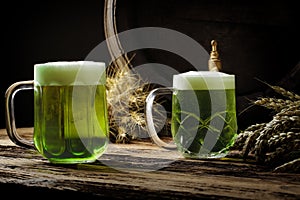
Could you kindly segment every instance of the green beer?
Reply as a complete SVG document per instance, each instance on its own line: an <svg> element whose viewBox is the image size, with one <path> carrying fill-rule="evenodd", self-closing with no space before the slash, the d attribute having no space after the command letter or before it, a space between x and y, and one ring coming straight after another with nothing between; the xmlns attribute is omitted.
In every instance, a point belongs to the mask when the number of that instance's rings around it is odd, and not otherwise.
<svg viewBox="0 0 300 200"><path fill-rule="evenodd" d="M194 72L190 72L174 76L173 82L174 88L172 99L172 109L171 132L178 149L185 157L194 158L214 158L223 157L228 153L229 147L233 145L237 132L236 110L234 76L216 72L201 72L201 74Z"/></svg>
<svg viewBox="0 0 300 200"><path fill-rule="evenodd" d="M108 142L108 125L106 95L105 80L105 67L91 62L79 63L81 62L63 62L53 64L49 63L37 65L35 67L34 100L34 144L38 151L52 163L72 163L93 162L106 150Z"/></svg>

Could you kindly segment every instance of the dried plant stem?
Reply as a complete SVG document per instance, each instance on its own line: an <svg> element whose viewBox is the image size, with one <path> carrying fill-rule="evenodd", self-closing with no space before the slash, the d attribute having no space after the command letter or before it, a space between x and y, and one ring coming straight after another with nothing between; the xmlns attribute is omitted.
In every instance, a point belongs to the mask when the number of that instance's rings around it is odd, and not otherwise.
<svg viewBox="0 0 300 200"><path fill-rule="evenodd" d="M299 172L300 170L300 158L293 160L277 167L272 171L276 172L283 172L294 171Z"/></svg>

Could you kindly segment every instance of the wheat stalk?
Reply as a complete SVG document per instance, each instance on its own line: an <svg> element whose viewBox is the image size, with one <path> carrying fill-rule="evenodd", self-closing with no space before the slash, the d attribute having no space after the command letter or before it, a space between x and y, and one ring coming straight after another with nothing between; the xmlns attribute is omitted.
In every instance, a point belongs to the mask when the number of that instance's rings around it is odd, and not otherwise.
<svg viewBox="0 0 300 200"><path fill-rule="evenodd" d="M135 71L128 62L126 65L120 66L113 63L107 68L107 80L106 84L107 90L107 96L109 115L109 130L110 140L115 143L128 143L132 140L140 138L148 138L148 135L146 127L146 121L144 115L144 110L146 99L148 95L152 88L150 83L148 83L141 78ZM159 127L163 126L165 122L160 120L159 116L162 115L161 111L153 107L154 124Z"/></svg>
<svg viewBox="0 0 300 200"><path fill-rule="evenodd" d="M296 101L300 100L300 96L299 95L294 93L290 91L288 91L283 88L279 86L274 86L270 85L271 88L276 92L282 95L283 96L295 101Z"/></svg>
<svg viewBox="0 0 300 200"><path fill-rule="evenodd" d="M291 105L293 101L291 100L278 99L272 98L261 98L255 101L254 102L255 105L263 106L269 109L272 109L278 112L284 108L285 108Z"/></svg>

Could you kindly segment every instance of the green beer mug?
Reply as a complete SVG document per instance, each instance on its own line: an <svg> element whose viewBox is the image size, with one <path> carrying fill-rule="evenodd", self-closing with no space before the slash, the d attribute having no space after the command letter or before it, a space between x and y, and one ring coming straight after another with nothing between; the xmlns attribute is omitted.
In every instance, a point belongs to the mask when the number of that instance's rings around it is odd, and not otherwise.
<svg viewBox="0 0 300 200"><path fill-rule="evenodd" d="M34 65L34 80L17 82L13 84L7 89L5 98L6 102L5 113L6 111L6 127L9 138L17 145L29 148L34 148L44 157L48 159L51 163L64 164L87 163L94 162L104 153L107 148L108 142L108 124L106 92L105 81L106 83L105 63L89 61L65 61L63 62L52 62ZM29 89L34 89L34 131L32 140L23 138L18 134L15 123L14 102L14 97L17 92Z"/></svg>
<svg viewBox="0 0 300 200"><path fill-rule="evenodd" d="M150 92L146 100L146 120L149 135L156 144L167 149L177 149L185 158L220 158L224 157L228 154L229 148L234 142L237 135L236 103L235 96L235 76L220 72L202 71L191 71L189 72L173 75L173 88L156 88ZM171 93L172 99L171 132L173 143L167 143L159 138L153 120L152 110L154 102L157 95L166 95Z"/></svg>

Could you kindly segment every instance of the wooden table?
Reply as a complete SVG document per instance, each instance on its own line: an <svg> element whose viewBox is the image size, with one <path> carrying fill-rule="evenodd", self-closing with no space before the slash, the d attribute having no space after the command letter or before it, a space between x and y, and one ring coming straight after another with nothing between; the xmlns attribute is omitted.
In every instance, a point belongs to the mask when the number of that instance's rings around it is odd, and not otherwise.
<svg viewBox="0 0 300 200"><path fill-rule="evenodd" d="M1 200L4 195L8 194L10 198L28 195L31 199L35 197L59 197L59 195L70 195L70 197L81 197L88 200L103 197L108 197L112 199L187 199L195 198L206 199L300 199L300 174L290 173L274 173L262 166L231 158L211 160L192 160L181 158L177 152L163 150L148 141L138 142L131 144L110 144L106 153L94 164L58 165L51 164L34 150L19 147L12 143L6 135L6 131L2 129L0 133L0 182ZM18 130L23 134L28 135L32 134L33 128L23 128Z"/></svg>

